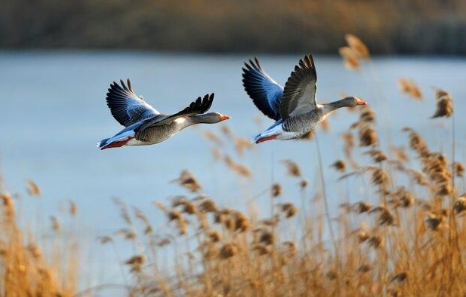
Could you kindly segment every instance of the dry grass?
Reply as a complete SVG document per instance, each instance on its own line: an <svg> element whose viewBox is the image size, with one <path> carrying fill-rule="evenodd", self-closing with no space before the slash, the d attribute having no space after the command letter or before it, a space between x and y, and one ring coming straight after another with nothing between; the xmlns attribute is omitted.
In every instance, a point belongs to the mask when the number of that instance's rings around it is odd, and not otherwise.
<svg viewBox="0 0 466 297"><path fill-rule="evenodd" d="M24 224L16 212L15 204L20 198L13 199L11 195L5 192L0 192L1 203L0 212L0 296L5 297L40 296L46 297L73 296L76 291L78 267L76 254L77 248L72 241L68 241L64 244L59 244L58 240L60 226L57 218L52 217L51 235L53 239L52 246L44 251L30 232L24 232ZM31 196L37 196L41 189L33 181L27 181L28 187Z"/></svg>
<svg viewBox="0 0 466 297"><path fill-rule="evenodd" d="M465 270L466 259L462 247L466 245L466 195L459 190L465 186L463 163L450 160L444 152L432 151L421 135L411 128L405 128L407 145L411 151L392 146L390 151L384 151L379 145L379 136L375 127L376 113L369 109L361 109L358 121L352 125L344 137L346 160L340 159L328 165L341 174L340 182L350 179L354 182L361 180L366 192L374 194L369 200L341 204L340 213L332 215L333 227L337 234L335 246L331 244L323 211L308 213L282 198L283 184L273 183L269 191L272 213L271 217L259 217L255 212L247 213L217 206L213 199L202 196L176 198L171 206L158 205L167 215L167 220L173 231L162 243L151 240L155 234L142 232L132 239L149 252L134 256L128 260L136 282L131 291L132 295L171 296L416 296L462 296L466 295ZM300 166L292 160L283 160L283 168L289 176L303 181ZM171 266L161 266L157 259L166 254L170 246L175 252ZM317 190L312 201L314 209L324 209L323 190ZM231 140L222 142L222 147L235 145L234 136L223 129L224 136ZM437 91L437 98L453 101L449 93ZM359 150L354 145L354 133L359 137ZM452 110L438 114L444 118L451 116ZM359 165L355 159L364 159L369 164ZM211 143L219 148L217 140ZM235 175L235 169L227 165ZM301 183L292 186L302 187ZM137 230L133 224L130 229Z"/></svg>
<svg viewBox="0 0 466 297"><path fill-rule="evenodd" d="M409 133L407 141L412 151L409 155L418 161L420 168L410 167L408 163L391 158L373 143L362 152L371 155L374 165L359 166L357 170L345 174L345 160L337 160L332 166L342 174L341 180L359 176L369 178L376 197L371 204L364 201L341 205L341 211L333 225L338 231L336 250L329 243L322 212L313 216L304 214L292 203L281 200L282 185L272 184L270 193L274 210L272 217L261 218L228 208L219 208L210 197L177 197L171 206L160 205L173 229L172 235L163 244L151 240L153 233L141 232L132 239L150 252L132 256L127 262L137 281L130 294L137 295L170 296L462 296L466 293L464 264L466 260L462 248L466 243L466 196L460 194L452 185L452 179L462 177L464 166L458 162L452 167L445 154L431 151L420 135L411 129L406 129ZM166 244L177 246L178 254L172 255L176 260L171 267L159 266L156 260L165 253ZM290 160L285 160L285 169L291 176L301 178L299 165ZM397 184L394 180L402 180L403 175L409 184ZM459 168L454 175L450 168ZM136 230L134 223L129 223L132 230ZM180 248L186 242L187 250Z"/></svg>
<svg viewBox="0 0 466 297"><path fill-rule="evenodd" d="M261 217L252 209L249 213L219 205L204 193L201 182L192 172L185 170L173 181L189 192L189 196L174 196L170 205L154 202L166 219L166 225L155 227L143 211L129 207L119 200L114 200L126 225L111 235L98 238L102 244L113 243L114 237L121 236L138 251L120 263L132 274L132 286L123 286L129 296L243 297L248 296L459 296L466 296L466 256L462 248L466 245L466 195L459 189L465 189L464 164L455 159L454 150L446 152L433 151L419 133L410 128L403 129L409 151L389 144L389 150L379 146L381 137L375 126L377 115L372 109L360 109L359 119L343 135L344 146L342 150L345 157L323 166L340 174L339 183L349 182L372 196L367 199L351 203L343 199L338 212L330 215L335 238L332 244L326 218L324 185L311 190L313 197L306 190L308 184L298 163L290 159L281 161L283 168L293 181L292 185L273 184L261 194L270 196L270 216ZM76 293L75 266L62 263L57 266L49 265L31 236L25 236L18 225L12 197L2 193L0 274L0 296L70 296ZM203 132L211 144L213 157L239 179L248 179L256 174L245 165L242 158L252 147L227 127L223 126L220 134ZM368 49L356 36L346 36L349 46L341 51L346 65L363 71L366 63L371 63ZM435 89L437 105L434 117L449 117L453 115L453 99L447 91ZM301 207L283 197L283 189L295 186L302 195ZM414 98L421 98L421 90L410 80L405 80L401 89ZM30 195L40 196L40 189L35 183L28 181ZM60 233L59 219L51 217L53 233ZM86 294L99 295L99 287L87 290ZM70 215L76 215L76 204L70 203ZM426 116L421 121L434 121ZM313 211L304 206L311 203Z"/></svg>

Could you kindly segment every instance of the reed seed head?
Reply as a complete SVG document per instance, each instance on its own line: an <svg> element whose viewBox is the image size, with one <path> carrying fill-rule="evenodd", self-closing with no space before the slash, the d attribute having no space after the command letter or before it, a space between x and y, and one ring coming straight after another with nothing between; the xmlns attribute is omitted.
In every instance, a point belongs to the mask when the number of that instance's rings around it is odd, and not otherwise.
<svg viewBox="0 0 466 297"><path fill-rule="evenodd" d="M453 193L453 188L451 184L452 183L443 183L438 186L436 194L439 196L445 196L449 195Z"/></svg>
<svg viewBox="0 0 466 297"><path fill-rule="evenodd" d="M380 212L378 217L377 221L380 226L389 226L394 225L395 220L393 215L388 209L384 209L384 210Z"/></svg>
<svg viewBox="0 0 466 297"><path fill-rule="evenodd" d="M234 135L233 134L230 128L226 125L221 125L220 128L221 132L227 137L230 138Z"/></svg>
<svg viewBox="0 0 466 297"><path fill-rule="evenodd" d="M143 264L144 262L144 257L141 255L136 255L134 256L133 256L126 261L125 260L125 264L131 267L131 271L134 272L140 272Z"/></svg>
<svg viewBox="0 0 466 297"><path fill-rule="evenodd" d="M260 233L259 242L265 245L272 245L274 242L274 237L273 233L266 230L264 230Z"/></svg>
<svg viewBox="0 0 466 297"><path fill-rule="evenodd" d="M309 182L305 179L303 179L299 182L299 186L302 190L306 188L307 187Z"/></svg>
<svg viewBox="0 0 466 297"><path fill-rule="evenodd" d="M435 231L439 230L439 228L444 221L444 217L440 215L437 215L432 213L428 213L426 216L425 222L429 229Z"/></svg>
<svg viewBox="0 0 466 297"><path fill-rule="evenodd" d="M442 96L437 102L436 106L436 110L434 114L431 118L446 117L450 117L453 113L454 112L453 101L450 96Z"/></svg>
<svg viewBox="0 0 466 297"><path fill-rule="evenodd" d="M251 142L248 138L242 137L235 137L234 142L234 147L236 152L241 156L243 155L246 150L249 150L253 148L253 146Z"/></svg>
<svg viewBox="0 0 466 297"><path fill-rule="evenodd" d="M331 166L337 171L344 173L346 170L346 163L344 161L340 159L340 160L335 161Z"/></svg>
<svg viewBox="0 0 466 297"><path fill-rule="evenodd" d="M253 251L255 251L258 255L262 256L264 255L268 255L272 253L272 249L271 246L265 246L258 244L257 244L253 246Z"/></svg>
<svg viewBox="0 0 466 297"><path fill-rule="evenodd" d="M189 201L188 201L184 203L183 208L183 212L189 214L195 214L197 209L195 204Z"/></svg>
<svg viewBox="0 0 466 297"><path fill-rule="evenodd" d="M209 239L213 242L219 242L221 239L221 235L218 231L214 230L210 230L208 233L208 235Z"/></svg>
<svg viewBox="0 0 466 297"><path fill-rule="evenodd" d="M69 202L69 212L71 216L76 216L77 212L77 206L75 202L71 200Z"/></svg>
<svg viewBox="0 0 466 297"><path fill-rule="evenodd" d="M29 195L38 197L39 196L41 195L41 190L37 184L33 181L32 180L28 180L26 181L27 185L27 190L29 194Z"/></svg>
<svg viewBox="0 0 466 297"><path fill-rule="evenodd" d="M459 214L465 211L466 209L466 198L465 196L461 196L463 197L460 197L455 201L454 206L453 208L456 214Z"/></svg>
<svg viewBox="0 0 466 297"><path fill-rule="evenodd" d="M455 173L457 177L463 177L464 175L465 169L465 165L463 163L459 162L455 162L453 165Z"/></svg>
<svg viewBox="0 0 466 297"><path fill-rule="evenodd" d="M99 243L103 245L109 243L113 242L113 240L111 236L100 236L96 239L98 239Z"/></svg>
<svg viewBox="0 0 466 297"><path fill-rule="evenodd" d="M273 198L275 198L281 195L282 191L282 187L277 183L273 183L275 184L272 184L271 190L271 194Z"/></svg>
<svg viewBox="0 0 466 297"><path fill-rule="evenodd" d="M373 269L370 265L366 265L364 264L360 266L359 266L357 270L356 271L356 272L361 273L365 273L369 272Z"/></svg>
<svg viewBox="0 0 466 297"><path fill-rule="evenodd" d="M347 42L349 46L358 57L363 59L367 59L371 56L370 55L368 47L364 44L360 38L352 34L346 34L345 36L346 42Z"/></svg>
<svg viewBox="0 0 466 297"><path fill-rule="evenodd" d="M213 132L208 130L204 130L202 133L204 138L211 142L217 146L221 147L225 144L223 142L218 135Z"/></svg>
<svg viewBox="0 0 466 297"><path fill-rule="evenodd" d="M408 275L406 272L403 272L399 273L394 276L390 279L390 283L399 283L403 282L407 279Z"/></svg>
<svg viewBox="0 0 466 297"><path fill-rule="evenodd" d="M12 198L10 194L8 193L2 193L0 196L1 199L3 204L3 210L6 217L13 217L15 213L14 208L14 203Z"/></svg>
<svg viewBox="0 0 466 297"><path fill-rule="evenodd" d="M365 231L360 231L357 233L357 237L360 243L362 243L370 239L368 238L371 238L371 235Z"/></svg>
<svg viewBox="0 0 466 297"><path fill-rule="evenodd" d="M400 206L404 208L407 208L411 206L415 203L415 199L413 195L404 188L406 187L399 187L396 192L392 194L392 200L395 206L396 207Z"/></svg>
<svg viewBox="0 0 466 297"><path fill-rule="evenodd" d="M339 49L339 53L343 59L343 60L345 67L351 70L359 70L360 66L360 62L359 61L358 56L352 48L345 46L347 47L342 47Z"/></svg>
<svg viewBox="0 0 466 297"><path fill-rule="evenodd" d="M214 200L208 198L204 198L199 205L199 208L201 212L207 213L211 212L215 212L217 211L217 207L215 201L212 201Z"/></svg>
<svg viewBox="0 0 466 297"><path fill-rule="evenodd" d="M288 174L291 176L297 177L301 177L301 172L300 168L297 163L291 160L284 160L283 162L285 165L287 169Z"/></svg>
<svg viewBox="0 0 466 297"><path fill-rule="evenodd" d="M228 259L232 257L233 257L239 253L239 249L237 245L230 243L226 243L228 244L223 245L221 249L220 250L220 258L223 259Z"/></svg>
<svg viewBox="0 0 466 297"><path fill-rule="evenodd" d="M176 182L181 186L191 191L191 192L195 192L200 191L201 187L195 176L189 171L187 170L183 170L180 175L178 179L173 180L173 182Z"/></svg>
<svg viewBox="0 0 466 297"><path fill-rule="evenodd" d="M359 121L365 123L374 123L375 121L375 114L373 110L370 107L366 106L361 110L360 117Z"/></svg>
<svg viewBox="0 0 466 297"><path fill-rule="evenodd" d="M423 97L422 91L420 89L412 79L404 78L398 80L398 84L402 92L408 95L412 98L416 100L421 100Z"/></svg>
<svg viewBox="0 0 466 297"><path fill-rule="evenodd" d="M378 141L378 137L376 132L371 126L367 125L363 125L359 130L359 136L360 146L371 146L377 143Z"/></svg>
<svg viewBox="0 0 466 297"><path fill-rule="evenodd" d="M281 209L283 213L284 213L286 218L290 218L294 216L295 216L298 211L296 207L291 203L285 203L281 205Z"/></svg>
<svg viewBox="0 0 466 297"><path fill-rule="evenodd" d="M383 170L379 168L373 168L372 172L371 181L374 185L385 185L388 183L389 179L389 178L386 172Z"/></svg>
<svg viewBox="0 0 466 297"><path fill-rule="evenodd" d="M380 150L376 149L372 149L366 153L369 155L375 163L380 163L386 160L387 160L387 156Z"/></svg>
<svg viewBox="0 0 466 297"><path fill-rule="evenodd" d="M355 203L352 208L354 209L354 211L360 214L362 213L369 212L371 209L371 205L369 203L360 201L360 202Z"/></svg>
<svg viewBox="0 0 466 297"><path fill-rule="evenodd" d="M245 215L239 212L236 212L234 213L235 231L245 232L249 227L250 225L249 220Z"/></svg>
<svg viewBox="0 0 466 297"><path fill-rule="evenodd" d="M60 230L60 226L59 222L57 218L53 216L50 217L51 223L51 227L53 231L58 232Z"/></svg>
<svg viewBox="0 0 466 297"><path fill-rule="evenodd" d="M372 235L368 240L368 244L375 249L376 249L382 246L384 242L383 238L382 237L377 235Z"/></svg>

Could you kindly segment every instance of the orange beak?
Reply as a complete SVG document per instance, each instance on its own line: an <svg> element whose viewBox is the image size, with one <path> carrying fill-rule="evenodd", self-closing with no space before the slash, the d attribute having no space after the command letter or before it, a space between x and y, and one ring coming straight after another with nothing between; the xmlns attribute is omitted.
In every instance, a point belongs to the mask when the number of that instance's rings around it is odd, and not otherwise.
<svg viewBox="0 0 466 297"><path fill-rule="evenodd" d="M230 119L229 116L225 115L221 115L220 118L221 122L222 121Z"/></svg>
<svg viewBox="0 0 466 297"><path fill-rule="evenodd" d="M361 99L357 99L357 105L367 105L367 102Z"/></svg>

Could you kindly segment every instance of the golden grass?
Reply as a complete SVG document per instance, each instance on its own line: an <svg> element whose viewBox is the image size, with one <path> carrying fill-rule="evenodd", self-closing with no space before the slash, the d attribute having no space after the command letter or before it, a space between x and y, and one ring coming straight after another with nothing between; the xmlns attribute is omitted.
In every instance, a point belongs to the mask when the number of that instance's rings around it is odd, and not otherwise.
<svg viewBox="0 0 466 297"><path fill-rule="evenodd" d="M5 297L40 296L46 297L73 296L76 291L78 268L76 254L76 246L69 241L64 245L60 245L54 242L53 247L45 252L40 247L31 233L23 231L24 226L16 212L14 200L11 195L5 192L0 192L1 203L0 216L0 296ZM40 191L39 187L33 181L27 181L31 196L37 196ZM58 236L60 226L57 219L52 217L52 237Z"/></svg>
<svg viewBox="0 0 466 297"><path fill-rule="evenodd" d="M369 108L359 109L359 118L343 135L343 158L323 167L337 171L340 183L348 182L365 190L367 196L352 202L342 199L339 211L330 215L331 227L326 217L325 184L312 189L313 197L309 195L308 182L304 177L299 164L290 159L282 161L283 170L295 180L292 185L274 183L260 195L269 195L270 216L260 217L254 208L247 212L219 205L204 193L200 180L189 170L183 170L175 182L189 192L189 196L174 196L169 206L156 201L155 205L166 218L166 225L155 227L143 211L129 207L119 200L114 200L126 225L111 235L98 238L102 244L112 243L116 235L125 238L136 252L120 263L132 274L131 286L124 286L128 296L250 297L315 296L466 296L466 255L463 248L466 244L466 196L461 190L466 185L464 164L455 159L454 149L449 158L445 152L434 151L418 132L411 128L403 128L409 151L389 144L389 149L380 147L380 136L375 126L376 114ZM50 265L31 236L21 231L11 197L3 192L2 201L0 248L0 296L73 296L76 292L75 264ZM223 125L220 134L202 132L213 146L212 156L239 179L247 179L257 174L243 164L242 156L252 149L252 145ZM361 60L370 60L369 52L360 39L354 36L346 36L349 46L341 51L346 64L352 68L364 69ZM437 107L434 117L449 117L453 115L453 99L447 91L435 88ZM295 186L302 195L300 207L283 198L283 189ZM420 90L410 79L400 83L403 91L418 100L423 96ZM40 187L28 180L29 195L40 196ZM51 217L51 226L55 234L61 232L58 218ZM85 291L87 295L99 295L99 287ZM76 215L76 205L70 202L70 215ZM235 157L227 152L229 147L237 152ZM426 116L422 121L433 121Z"/></svg>
<svg viewBox="0 0 466 297"><path fill-rule="evenodd" d="M461 193L459 184L465 185L463 163L450 161L445 153L433 151L419 133L409 127L404 129L410 151L397 147L384 152L378 143L378 135L374 125L377 116L371 109L362 109L358 121L352 125L345 135L347 160L337 160L329 166L341 174L340 181L361 179L366 191L375 194L369 200L340 204L340 213L332 215L332 225L337 234L335 246L331 244L323 211L310 212L282 199L283 184L275 183L270 186L269 192L272 212L270 217L260 217L253 211L249 213L217 206L213 199L197 194L193 197L177 196L170 206L157 203L164 212L173 231L162 241L152 241L153 233L138 232L133 222L127 227L137 233L131 240L144 247L145 253L135 255L126 262L135 276L136 282L130 294L161 296L425 296L464 296L466 292L466 255L463 248L466 244L466 195ZM283 161L283 166L288 175L301 181L296 187L306 188L299 164L290 159ZM355 161L356 148L354 141L354 134L358 135L360 156L367 155L371 163L359 166ZM325 197L320 189L311 202L314 209L323 210ZM170 266L161 265L157 259L170 253L173 260ZM222 146L230 145L234 147L234 135L223 132L230 141L222 142ZM447 92L439 96L452 100ZM173 247L174 252L166 252L168 247ZM353 162L351 171L346 162ZM212 141L212 145L218 145L218 141Z"/></svg>

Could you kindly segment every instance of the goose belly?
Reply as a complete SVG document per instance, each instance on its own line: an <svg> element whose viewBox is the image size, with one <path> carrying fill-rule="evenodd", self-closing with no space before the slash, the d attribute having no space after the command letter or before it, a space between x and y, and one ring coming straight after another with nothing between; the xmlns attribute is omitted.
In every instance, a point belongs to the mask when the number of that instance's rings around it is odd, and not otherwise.
<svg viewBox="0 0 466 297"><path fill-rule="evenodd" d="M317 110L312 112L298 116L290 118L283 123L283 129L284 131L295 135L295 138L301 137L307 133L315 128L315 127L329 116L330 113L324 114L319 110Z"/></svg>
<svg viewBox="0 0 466 297"><path fill-rule="evenodd" d="M136 133L136 136L132 144L128 143L128 145L147 145L156 144L164 141L170 138L180 131L179 126L174 123L166 125L153 127Z"/></svg>
<svg viewBox="0 0 466 297"><path fill-rule="evenodd" d="M267 129L267 130L256 136L254 140L257 140L258 138L265 137L273 135L277 135L275 139L280 140L288 140L293 139L299 137L298 133L296 132L283 130L283 124L282 126L281 122L278 122L273 125Z"/></svg>
<svg viewBox="0 0 466 297"><path fill-rule="evenodd" d="M307 133L307 132L302 133L300 132L294 132L282 131L276 138L276 139L281 140L289 140L299 138L303 136L303 135Z"/></svg>

